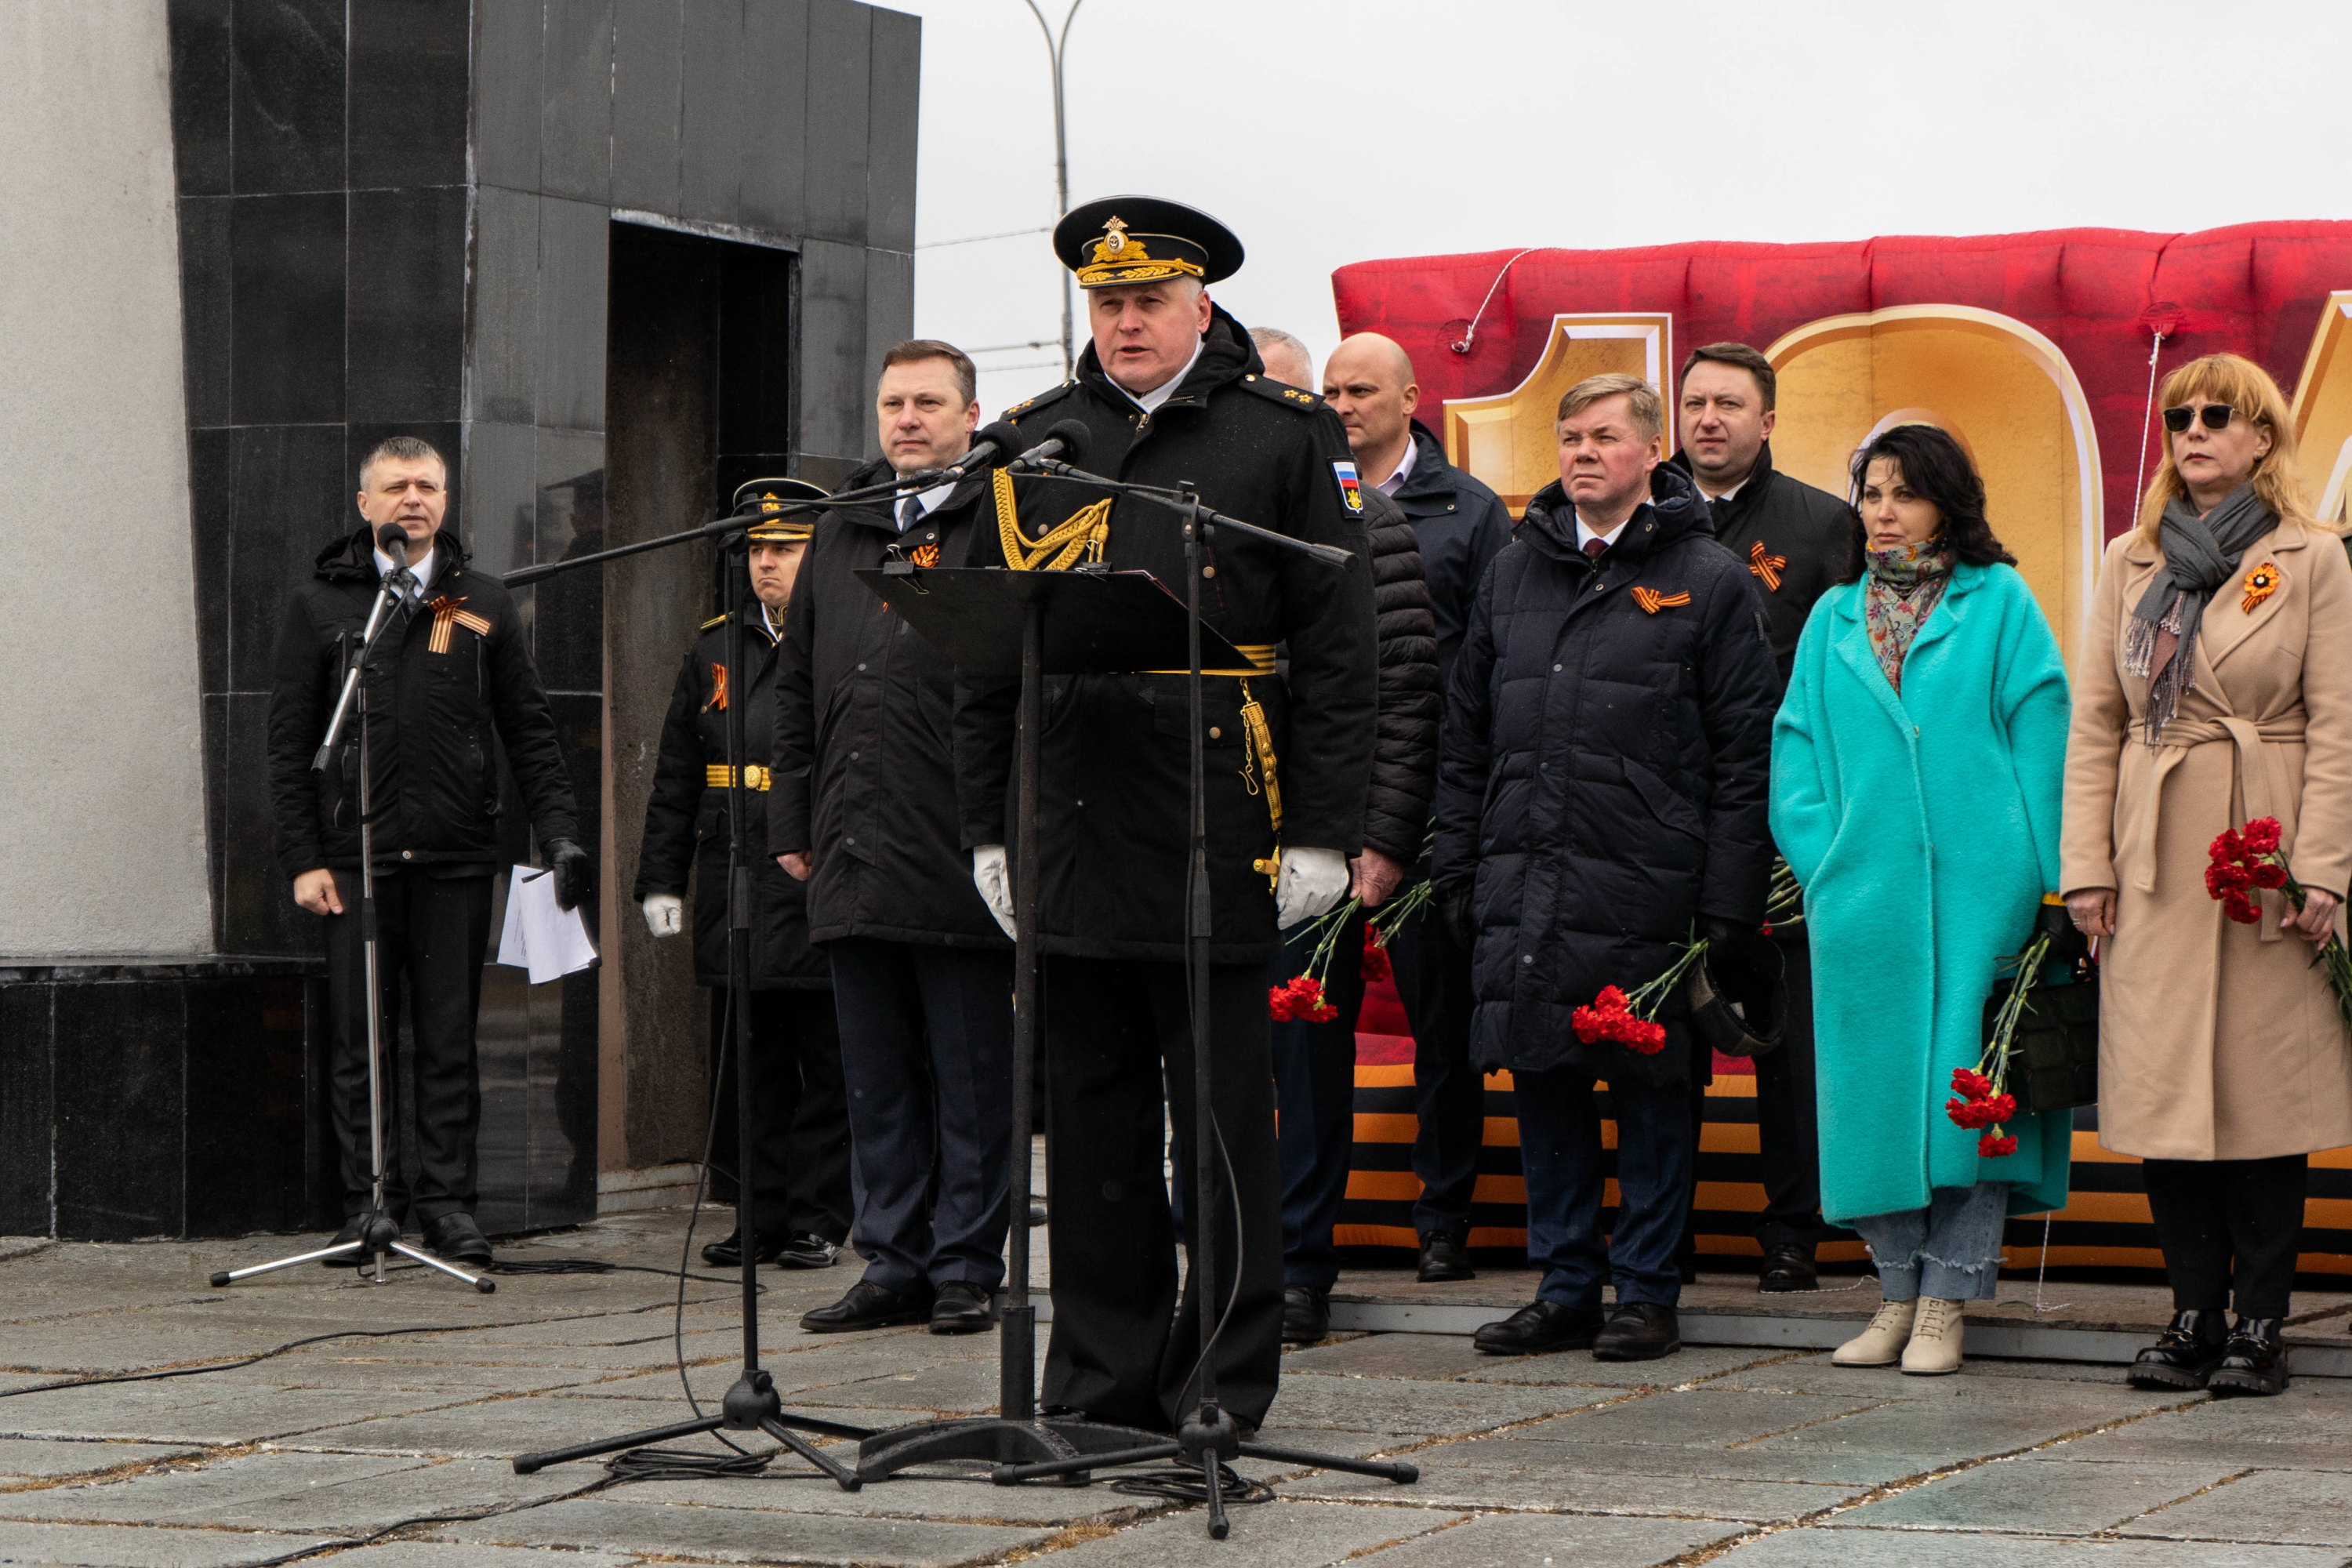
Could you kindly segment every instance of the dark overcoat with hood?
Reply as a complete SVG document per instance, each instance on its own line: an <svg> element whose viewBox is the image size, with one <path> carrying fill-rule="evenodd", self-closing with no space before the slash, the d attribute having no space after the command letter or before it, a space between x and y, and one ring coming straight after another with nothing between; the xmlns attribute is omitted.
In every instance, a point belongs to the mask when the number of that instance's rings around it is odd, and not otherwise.
<svg viewBox="0 0 2352 1568"><path fill-rule="evenodd" d="M1244 740L1243 705L1257 701L1270 724L1283 816L1282 843L1356 854L1361 846L1377 717L1372 583L1360 493L1342 426L1318 397L1268 380L1244 328L1215 307L1200 353L1171 397L1148 416L1106 376L1090 344L1074 381L1006 413L1032 442L1066 417L1084 421L1092 439L1083 468L1118 479L1160 486L1192 482L1205 505L1277 532L1351 550L1360 559L1344 570L1248 537L1219 532L1207 544L1201 598L1204 622L1244 650L1261 649L1268 674L1206 679L1204 726L1213 963L1265 963L1278 947L1270 879L1252 867L1276 846L1267 797ZM1189 782L1186 679L1173 673L1049 678L1042 742L1040 938L1045 951L1085 957L1174 962L1183 957ZM955 734L965 846L1008 842L1017 682L966 682L960 694ZM1186 566L1175 514L1121 497L1109 507L1106 564L1150 571L1181 597ZM1018 481L1018 525L1032 541L1101 496L1083 483ZM978 530L971 565L1003 565L1007 558L996 520ZM1286 676L1270 670L1276 644L1286 647Z"/></svg>
<svg viewBox="0 0 2352 1568"><path fill-rule="evenodd" d="M439 875L490 875L502 864L498 825L503 794L497 760L502 747L541 839L581 839L574 797L552 715L512 598L496 576L475 571L454 529L438 531L425 608L381 634L366 680L377 868L422 869ZM310 765L340 690L347 650L355 653L380 583L370 530L361 528L320 551L313 579L295 593L278 646L267 741L276 857L288 879L321 867L355 870L360 865L356 723L348 724L331 767L314 774Z"/></svg>
<svg viewBox="0 0 2352 1568"><path fill-rule="evenodd" d="M960 841L951 737L955 670L946 653L917 632L855 575L895 557L949 567L964 565L989 485L978 478L961 482L915 527L901 534L887 503L837 507L820 515L786 618L772 735L774 775L767 837L772 853L814 851L816 865L807 895L813 939L822 942L851 936L966 948L1011 946L974 886L970 856ZM893 472L878 459L849 477L848 489L888 482Z"/></svg>
<svg viewBox="0 0 2352 1568"><path fill-rule="evenodd" d="M1686 1014L1675 998L1658 1014L1670 1031L1665 1049L1646 1057L1612 1042L1580 1043L1570 1016L1609 984L1631 989L1668 969L1702 915L1760 923L1772 853L1768 826L1770 728L1780 686L1748 568L1711 538L1706 505L1677 469L1654 468L1652 494L1597 562L1579 551L1574 510L1556 482L1532 499L1517 541L1496 557L1480 589L1451 679L1440 771L1434 879L1443 890L1474 880L1474 1060L1489 1070L1577 1068L1616 1081L1683 1082L1690 1071Z"/></svg>
<svg viewBox="0 0 2352 1568"><path fill-rule="evenodd" d="M661 736L633 899L639 902L654 893L683 894L693 869L693 952L697 983L714 988L727 984L730 791L726 783L728 709L734 696L725 678L727 627L723 615L705 623L682 663ZM744 751L748 763L744 824L751 905L751 988L756 989L824 989L830 986L830 964L810 942L805 889L777 864L767 849L772 773L763 762L772 726L778 644L756 599L743 606Z"/></svg>

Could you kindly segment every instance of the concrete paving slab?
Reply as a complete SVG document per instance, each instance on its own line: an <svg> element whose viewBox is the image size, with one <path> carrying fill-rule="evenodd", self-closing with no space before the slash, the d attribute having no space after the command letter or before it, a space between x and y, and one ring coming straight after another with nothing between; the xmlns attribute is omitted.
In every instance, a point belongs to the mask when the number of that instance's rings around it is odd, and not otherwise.
<svg viewBox="0 0 2352 1568"><path fill-rule="evenodd" d="M1789 1521L1853 1500L1866 1491L1865 1486L1730 1479L1654 1465L1654 1473L1588 1471L1580 1468L1582 1451L1557 1444L1491 1439L1415 1451L1407 1456L1422 1468L1421 1480L1407 1489L1371 1479L1326 1473L1282 1485L1284 1496L1391 1501L1404 1497L1423 1507L1526 1510L1626 1515L1662 1515L1762 1522Z"/></svg>
<svg viewBox="0 0 2352 1568"><path fill-rule="evenodd" d="M2053 1401L2045 1405L1903 1399L1885 1404L1815 1426L1760 1439L1753 1447L1763 1451L1874 1452L1947 1456L1953 1460L2013 1453L2138 1413L2127 1405Z"/></svg>
<svg viewBox="0 0 2352 1568"><path fill-rule="evenodd" d="M1514 1430L1512 1436L1580 1444L1611 1443L1656 1444L1718 1449L1832 1420L1871 1407L1881 1401L1844 1396L1700 1390L1662 1391L1648 1396L1590 1409Z"/></svg>
<svg viewBox="0 0 2352 1568"><path fill-rule="evenodd" d="M996 1410L999 1397L999 1373L993 1359L914 1365L909 1369L821 1384L824 1402L845 1406L958 1415L988 1413ZM802 1377L822 1376L821 1367L803 1371ZM812 1385L802 1381L800 1387L806 1391Z"/></svg>
<svg viewBox="0 0 2352 1568"><path fill-rule="evenodd" d="M1771 1353L1741 1347L1691 1348L1653 1363L1604 1363L1594 1360L1589 1352L1567 1352L1527 1358L1480 1354L1462 1335L1380 1333L1291 1352L1283 1358L1284 1376L1304 1373L1423 1381L1472 1381L1513 1384L1559 1384L1614 1387L1670 1386L1748 1367L1773 1358Z"/></svg>
<svg viewBox="0 0 2352 1568"><path fill-rule="evenodd" d="M507 1464L475 1459L436 1463L407 1458L258 1452L196 1468L172 1468L110 1484L0 1494L0 1517L94 1522L135 1522L306 1531L355 1537L393 1527L406 1520L535 1503L578 1491L600 1479L593 1473L517 1476Z"/></svg>
<svg viewBox="0 0 2352 1568"><path fill-rule="evenodd" d="M322 1450L500 1458L616 1436L634 1429L693 1419L692 1413L682 1400L667 1409L651 1401L608 1401L554 1394L523 1396L442 1408L411 1415L394 1415L307 1431L298 1442L280 1441L277 1447ZM795 1407L809 1415L852 1425L874 1423L872 1410Z"/></svg>
<svg viewBox="0 0 2352 1568"><path fill-rule="evenodd" d="M2328 1548L2258 1545L2220 1547L2206 1543L2141 1541L2068 1541L2042 1538L1905 1531L1867 1532L1831 1529L1806 1529L1767 1534L1738 1544L1712 1562L1726 1568L1853 1568L1884 1564L1910 1568L2342 1568L2342 1553Z"/></svg>
<svg viewBox="0 0 2352 1568"><path fill-rule="evenodd" d="M7 1438L0 1440L0 1489L29 1481L46 1481L117 1469L128 1466L152 1464L196 1455L203 1450L186 1446L121 1442Z"/></svg>
<svg viewBox="0 0 2352 1568"><path fill-rule="evenodd" d="M453 1403L450 1394L363 1388L331 1391L213 1383L200 1377L153 1384L113 1384L25 1395L0 1401L0 1436L125 1438L228 1446L283 1437L351 1421L357 1415L375 1415L418 1411Z"/></svg>
<svg viewBox="0 0 2352 1568"><path fill-rule="evenodd" d="M489 1544L572 1546L719 1563L782 1563L861 1568L958 1568L1044 1543L1056 1533L1054 1530L639 1503L624 1500L582 1499L430 1532L436 1538Z"/></svg>
<svg viewBox="0 0 2352 1568"><path fill-rule="evenodd" d="M1544 1568L1544 1564L1583 1568L1652 1568L1736 1536L1741 1529L1710 1521L1615 1519L1533 1514L1484 1514L1376 1552L1365 1563L1365 1568Z"/></svg>
<svg viewBox="0 0 2352 1568"><path fill-rule="evenodd" d="M332 1543L327 1538L199 1529L158 1529L150 1527L0 1522L0 1563L25 1565L70 1564L77 1568L231 1568L274 1560L291 1553Z"/></svg>
<svg viewBox="0 0 2352 1568"><path fill-rule="evenodd" d="M1617 1390L1559 1386L1508 1387L1487 1384L1420 1382L1373 1383L1351 1378L1297 1376L1283 1379L1267 1422L1298 1429L1325 1427L1440 1436L1485 1431L1511 1424L1540 1419L1622 1396Z"/></svg>
<svg viewBox="0 0 2352 1568"><path fill-rule="evenodd" d="M2229 1467L2211 1463L2099 1465L2032 1458L1988 1463L1868 1504L1823 1523L1838 1527L1977 1530L2009 1534L2084 1535L2104 1531L2210 1487L2233 1473Z"/></svg>
<svg viewBox="0 0 2352 1568"><path fill-rule="evenodd" d="M385 1542L324 1554L312 1561L340 1568L631 1568L646 1560L635 1555L553 1548L509 1548L404 1541Z"/></svg>
<svg viewBox="0 0 2352 1568"><path fill-rule="evenodd" d="M2304 1544L2352 1545L2352 1476L2268 1469L2243 1476L2202 1494L2159 1508L2120 1526L2123 1535Z"/></svg>
<svg viewBox="0 0 2352 1568"><path fill-rule="evenodd" d="M1556 1468L1592 1475L1662 1475L1714 1478L1728 1480L1777 1481L1871 1488L1924 1475L1945 1462L1927 1456L1766 1451L1751 1447L1718 1449L1656 1445L1561 1443ZM1447 1451L1474 1449L1481 1443L1533 1443L1543 1439L1521 1435L1541 1429L1528 1426L1498 1437L1452 1446Z"/></svg>
<svg viewBox="0 0 2352 1568"><path fill-rule="evenodd" d="M1206 1510L1196 1507L1158 1517L1136 1527L1075 1545L1053 1554L1054 1568L1115 1568L1128 1564L1160 1568L1171 1563L1237 1557L1254 1568L1322 1568L1424 1536L1463 1521L1460 1511L1405 1507L1368 1507L1284 1500L1229 1510L1233 1535L1223 1544L1206 1539Z"/></svg>
<svg viewBox="0 0 2352 1568"><path fill-rule="evenodd" d="M614 1500L634 1503L745 1509L760 1511L879 1517L1029 1526L1065 1526L1084 1521L1122 1523L1174 1506L1160 1500L1116 1492L1109 1483L1118 1472L1107 1472L1092 1485L1076 1488L1039 1484L997 1488L974 1467L956 1477L941 1471L869 1483L857 1492L845 1494L828 1479L804 1469L757 1477L633 1484L607 1495Z"/></svg>

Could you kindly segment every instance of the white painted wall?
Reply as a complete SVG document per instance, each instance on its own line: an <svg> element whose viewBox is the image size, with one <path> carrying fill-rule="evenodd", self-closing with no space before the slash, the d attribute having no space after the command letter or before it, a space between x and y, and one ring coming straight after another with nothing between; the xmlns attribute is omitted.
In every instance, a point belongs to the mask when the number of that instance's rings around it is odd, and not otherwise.
<svg viewBox="0 0 2352 1568"><path fill-rule="evenodd" d="M163 0L0 0L0 957L195 953L211 948L165 9Z"/></svg>

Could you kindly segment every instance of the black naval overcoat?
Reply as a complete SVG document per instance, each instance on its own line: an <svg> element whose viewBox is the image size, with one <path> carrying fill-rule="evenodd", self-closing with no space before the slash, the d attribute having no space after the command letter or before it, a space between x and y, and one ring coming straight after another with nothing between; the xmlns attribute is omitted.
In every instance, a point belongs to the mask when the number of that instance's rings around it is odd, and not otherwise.
<svg viewBox="0 0 2352 1568"><path fill-rule="evenodd" d="M1263 709L1272 733L1286 847L1360 852L1375 731L1376 669L1371 570L1357 480L1341 424L1316 396L1266 379L1255 347L1235 319L1215 307L1200 353L1172 395L1149 416L1108 379L1089 344L1074 381L1006 412L1033 443L1061 419L1082 419L1093 438L1081 468L1118 479L1164 486L1192 481L1205 506L1292 536L1348 548L1360 558L1345 570L1236 533L1214 533L1204 551L1203 621L1266 664L1283 644L1287 678L1214 676L1203 684L1213 963L1265 963L1278 948L1270 878L1253 868L1276 844L1267 799L1244 737L1244 688ZM1040 941L1047 953L1172 963L1183 957L1189 783L1187 680L1172 673L1049 678L1042 752ZM1009 843L1018 682L960 683L955 737L964 846ZM1176 514L1126 497L1112 502L1103 561L1115 569L1147 569L1181 598L1184 549ZM1020 526L1033 541L1104 495L1082 483L1023 479L1016 484ZM1005 552L993 521L979 529L971 565L1003 564Z"/></svg>
<svg viewBox="0 0 2352 1568"><path fill-rule="evenodd" d="M704 986L721 987L728 982L728 882L730 793L726 784L728 710L721 700L728 631L723 615L705 623L683 660L662 731L633 898L639 903L655 893L684 894L694 870L693 950L696 980ZM764 763L772 725L778 653L761 605L754 599L742 608L747 693L744 715L744 755L756 773L747 775L745 835L751 895L751 989L829 989L831 971L824 954L810 944L804 886L783 871L767 849L770 775Z"/></svg>
<svg viewBox="0 0 2352 1568"><path fill-rule="evenodd" d="M988 494L988 481L976 478L961 482L914 528L901 534L888 502L842 507L820 514L781 643L776 725L760 738L774 757L775 779L767 847L772 853L814 852L816 868L807 888L814 941L856 937L948 947L1003 949L1010 945L975 887L970 855L959 840L950 732L956 677L952 661L856 577L892 556L952 568L963 565ZM849 476L845 489L887 482L892 470L878 459Z"/></svg>
<svg viewBox="0 0 2352 1568"><path fill-rule="evenodd" d="M443 875L489 875L502 865L499 831L501 794L498 758L501 746L541 840L580 838L575 800L552 713L530 652L528 632L499 577L475 571L454 529L439 530L425 608L381 634L367 680L377 868L419 868ZM362 527L319 552L313 579L296 591L278 646L267 742L276 857L288 879L321 867L355 870L360 863L356 721L347 724L332 767L314 774L310 765L341 686L346 646L354 651L380 584L371 531Z"/></svg>

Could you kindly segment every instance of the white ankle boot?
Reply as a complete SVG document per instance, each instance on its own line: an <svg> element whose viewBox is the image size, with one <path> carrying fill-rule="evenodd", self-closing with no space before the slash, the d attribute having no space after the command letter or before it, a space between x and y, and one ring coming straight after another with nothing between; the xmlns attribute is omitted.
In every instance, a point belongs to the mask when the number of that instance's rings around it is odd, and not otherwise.
<svg viewBox="0 0 2352 1568"><path fill-rule="evenodd" d="M1913 1375L1942 1375L1956 1373L1961 1365L1964 1325L1962 1301L1920 1297L1912 1332L1901 1358L1901 1372Z"/></svg>
<svg viewBox="0 0 2352 1568"><path fill-rule="evenodd" d="M1902 1356L1914 1330L1915 1301L1885 1301L1864 1331L1835 1350L1832 1363L1846 1366L1885 1366L1895 1364Z"/></svg>

